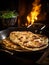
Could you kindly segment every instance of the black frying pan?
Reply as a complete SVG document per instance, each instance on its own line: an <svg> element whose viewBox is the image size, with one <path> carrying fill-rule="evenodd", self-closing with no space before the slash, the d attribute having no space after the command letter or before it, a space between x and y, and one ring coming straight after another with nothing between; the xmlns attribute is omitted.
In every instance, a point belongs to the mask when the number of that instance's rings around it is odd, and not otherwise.
<svg viewBox="0 0 49 65"><path fill-rule="evenodd" d="M19 56L19 57L28 58L30 59L31 58L34 60L36 60L36 58L40 59L38 58L44 53L45 49L48 49L46 48L42 50L35 51L31 51L27 52L29 51L25 52L24 51L22 52L12 50L14 51L12 51L7 49L3 47L1 50L11 54L12 56L13 54ZM0 32L0 40L7 38L9 36L10 32L15 31L30 31L36 33L40 33L40 31L38 32L35 31L36 29L32 28L20 27L21 28L17 27L9 27L8 29L1 31ZM38 30L39 29L37 29L37 30ZM41 32L41 34L42 34L42 33Z"/></svg>
<svg viewBox="0 0 49 65"><path fill-rule="evenodd" d="M31 31L31 32L44 35L41 29L40 31L37 27L37 29L32 27L29 28L23 27L18 28L20 27L9 27L8 29L0 31L0 40L2 40L8 37L10 33L10 32L15 31Z"/></svg>

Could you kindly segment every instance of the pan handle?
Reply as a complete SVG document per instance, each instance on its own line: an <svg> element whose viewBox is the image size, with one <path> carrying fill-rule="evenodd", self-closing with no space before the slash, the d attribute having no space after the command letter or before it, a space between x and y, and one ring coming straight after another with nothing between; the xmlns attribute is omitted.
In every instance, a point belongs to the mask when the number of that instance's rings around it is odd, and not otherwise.
<svg viewBox="0 0 49 65"><path fill-rule="evenodd" d="M0 51L6 52L7 53L11 55L15 54L14 53L5 49L0 49Z"/></svg>
<svg viewBox="0 0 49 65"><path fill-rule="evenodd" d="M49 55L49 45L48 47L45 51L41 57L36 63L41 64L45 58Z"/></svg>

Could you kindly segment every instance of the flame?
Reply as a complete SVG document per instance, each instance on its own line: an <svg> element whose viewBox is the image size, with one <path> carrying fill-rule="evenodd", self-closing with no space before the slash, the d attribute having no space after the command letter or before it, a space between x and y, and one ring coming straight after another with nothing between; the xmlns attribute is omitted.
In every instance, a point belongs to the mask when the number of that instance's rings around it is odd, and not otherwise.
<svg viewBox="0 0 49 65"><path fill-rule="evenodd" d="M32 4L33 6L32 11L28 14L27 18L28 24L33 24L36 19L37 21L38 17L36 17L40 14L40 10L41 4L39 4L40 2L40 0L35 0Z"/></svg>

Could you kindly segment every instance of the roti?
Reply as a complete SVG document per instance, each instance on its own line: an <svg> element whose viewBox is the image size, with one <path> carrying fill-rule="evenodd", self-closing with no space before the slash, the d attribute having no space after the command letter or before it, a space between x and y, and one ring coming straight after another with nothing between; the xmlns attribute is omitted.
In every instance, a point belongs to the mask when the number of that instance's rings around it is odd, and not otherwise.
<svg viewBox="0 0 49 65"><path fill-rule="evenodd" d="M16 45L8 39L5 39L1 41L3 42L1 43L5 44L3 46L7 49L11 50L20 51L21 50L22 52L22 47L16 44ZM25 50L24 48L23 50Z"/></svg>
<svg viewBox="0 0 49 65"><path fill-rule="evenodd" d="M15 44L17 44L21 46L23 48L29 50L33 50L34 51L43 49L47 47L48 45L48 38L45 36L39 34L35 34L30 31L14 31L10 33L9 37L11 41Z"/></svg>

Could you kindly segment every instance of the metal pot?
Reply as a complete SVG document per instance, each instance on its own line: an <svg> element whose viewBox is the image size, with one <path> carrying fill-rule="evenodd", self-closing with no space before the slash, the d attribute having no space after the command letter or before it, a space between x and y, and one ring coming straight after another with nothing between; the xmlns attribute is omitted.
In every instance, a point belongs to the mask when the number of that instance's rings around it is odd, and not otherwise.
<svg viewBox="0 0 49 65"><path fill-rule="evenodd" d="M12 17L6 18L2 16L4 13L7 13L8 11L0 11L0 26L1 28L7 28L7 27L15 26L16 23L17 23L17 17L18 17L18 13L17 12L14 12L15 16L11 16ZM8 14L6 16L11 14ZM10 12L10 11L9 12ZM12 11L13 12L13 11ZM5 16L5 15L4 16Z"/></svg>

